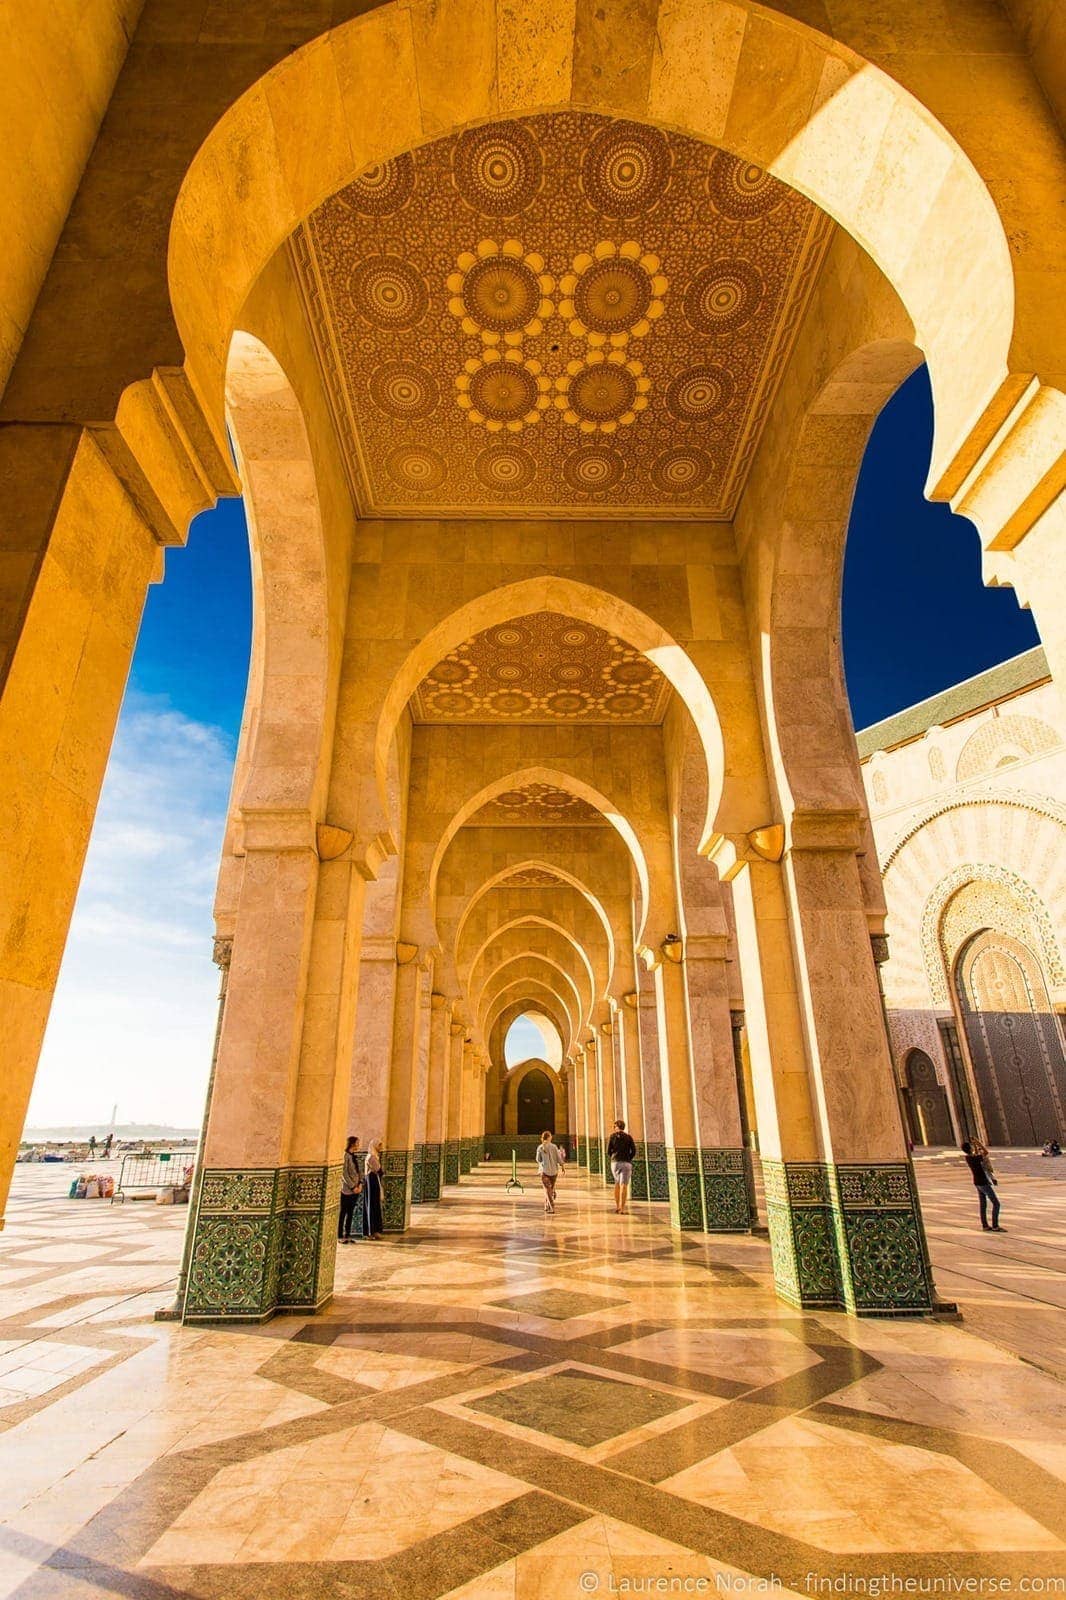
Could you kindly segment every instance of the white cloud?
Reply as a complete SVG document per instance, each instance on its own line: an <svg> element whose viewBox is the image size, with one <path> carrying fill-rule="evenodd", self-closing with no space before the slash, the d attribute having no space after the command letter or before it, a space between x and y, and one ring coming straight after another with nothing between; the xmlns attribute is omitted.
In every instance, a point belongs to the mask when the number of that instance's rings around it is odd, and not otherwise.
<svg viewBox="0 0 1066 1600"><path fill-rule="evenodd" d="M31 1127L106 1123L117 1101L120 1121L147 1121L194 1127L200 1120L215 1026L218 974L212 963L212 903L234 754L224 731L187 719L163 701L131 692L124 706L103 790L27 1121Z"/></svg>

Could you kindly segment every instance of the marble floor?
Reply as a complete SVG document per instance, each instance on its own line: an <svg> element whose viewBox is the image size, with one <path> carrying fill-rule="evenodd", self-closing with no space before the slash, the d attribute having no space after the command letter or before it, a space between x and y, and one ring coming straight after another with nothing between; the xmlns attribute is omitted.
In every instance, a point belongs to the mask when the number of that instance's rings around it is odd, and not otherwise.
<svg viewBox="0 0 1066 1600"><path fill-rule="evenodd" d="M513 1201L502 1192L503 1172L474 1173L400 1239L341 1249L335 1302L321 1318L291 1317L251 1330L188 1329L151 1319L172 1292L186 1211L143 1203L67 1202L65 1168L20 1167L0 1251L0 1597L358 1600L517 1600L587 1594L786 1590L801 1595L914 1593L1066 1592L1066 1392L1060 1380L1064 1294L1059 1175L1014 1155L1001 1162L1006 1235L981 1235L957 1156L923 1158L918 1169L940 1290L959 1302L963 1321L860 1321L838 1314L796 1314L772 1296L766 1240L671 1235L659 1206L616 1219L601 1183L568 1173L555 1219L544 1219L535 1184Z"/></svg>

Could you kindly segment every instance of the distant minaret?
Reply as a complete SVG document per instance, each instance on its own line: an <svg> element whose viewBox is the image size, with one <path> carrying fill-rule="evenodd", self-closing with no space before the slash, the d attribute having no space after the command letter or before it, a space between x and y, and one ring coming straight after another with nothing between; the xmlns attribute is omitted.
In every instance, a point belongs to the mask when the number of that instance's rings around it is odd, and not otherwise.
<svg viewBox="0 0 1066 1600"><path fill-rule="evenodd" d="M110 1131L114 1132L117 1124L117 1102L113 1106L110 1124Z"/></svg>

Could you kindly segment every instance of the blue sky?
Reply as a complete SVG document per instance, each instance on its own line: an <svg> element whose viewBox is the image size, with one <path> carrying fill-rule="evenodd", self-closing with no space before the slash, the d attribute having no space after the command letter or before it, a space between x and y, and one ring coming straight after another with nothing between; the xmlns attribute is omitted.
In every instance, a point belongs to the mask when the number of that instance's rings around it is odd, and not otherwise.
<svg viewBox="0 0 1066 1600"><path fill-rule="evenodd" d="M217 974L210 961L213 891L246 680L250 633L250 582L242 503L230 500L194 522L186 549L168 551L165 582L151 589L90 849L28 1119L31 1127L107 1121L116 1101L120 1118L196 1126L200 1117L215 1021ZM914 374L886 407L874 428L857 489L845 565L842 619L846 676L856 725L861 727L1038 643L1034 625L1009 592L981 586L978 538L969 523L921 497L933 431L929 387L924 367Z"/></svg>

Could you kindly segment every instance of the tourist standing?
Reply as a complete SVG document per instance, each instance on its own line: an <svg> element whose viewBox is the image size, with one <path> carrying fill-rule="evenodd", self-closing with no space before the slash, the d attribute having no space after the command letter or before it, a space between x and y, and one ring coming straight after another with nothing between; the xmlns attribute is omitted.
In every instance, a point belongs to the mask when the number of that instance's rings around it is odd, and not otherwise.
<svg viewBox="0 0 1066 1600"><path fill-rule="evenodd" d="M1004 1232L998 1223L1001 1207L996 1188L996 1181L990 1162L988 1148L976 1140L963 1142L961 1147L978 1193L981 1225L984 1230ZM988 1219L988 1206L991 1202L991 1224Z"/></svg>
<svg viewBox="0 0 1066 1600"><path fill-rule="evenodd" d="M378 1139L371 1141L365 1156L363 1193L364 1201L364 1236L373 1240L383 1237L383 1196L382 1141Z"/></svg>
<svg viewBox="0 0 1066 1600"><path fill-rule="evenodd" d="M363 1172L363 1158L359 1151L359 1141L357 1136L348 1136L343 1160L338 1231L338 1238L341 1243L351 1242L353 1225L357 1203L362 1193L364 1181Z"/></svg>
<svg viewBox="0 0 1066 1600"><path fill-rule="evenodd" d="M542 1132L541 1140L536 1152L536 1158L545 1194L544 1210L546 1214L553 1215L555 1210L556 1186L557 1179L565 1164L565 1152L553 1142L553 1134L551 1130Z"/></svg>
<svg viewBox="0 0 1066 1600"><path fill-rule="evenodd" d="M96 1138L94 1134L89 1136L88 1145L88 1150L89 1158L91 1159L95 1157L96 1149Z"/></svg>
<svg viewBox="0 0 1066 1600"><path fill-rule="evenodd" d="M634 1162L637 1154L636 1142L626 1130L624 1121L619 1119L614 1122L614 1130L608 1142L607 1153L614 1182L614 1197L616 1214L623 1214L627 1209Z"/></svg>
<svg viewBox="0 0 1066 1600"><path fill-rule="evenodd" d="M114 1136L113 1132L109 1132L104 1141L103 1148L103 1159L110 1159L111 1155L112 1147Z"/></svg>

